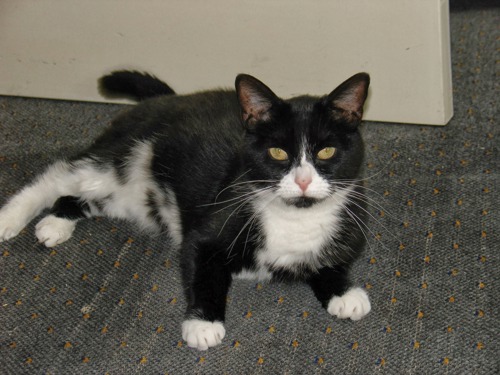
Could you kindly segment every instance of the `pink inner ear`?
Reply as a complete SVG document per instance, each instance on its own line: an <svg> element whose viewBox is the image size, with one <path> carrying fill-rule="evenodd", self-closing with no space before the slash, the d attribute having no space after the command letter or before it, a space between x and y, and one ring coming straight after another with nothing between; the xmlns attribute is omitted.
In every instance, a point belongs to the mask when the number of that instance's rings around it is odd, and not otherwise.
<svg viewBox="0 0 500 375"><path fill-rule="evenodd" d="M334 107L350 112L354 113L360 116L362 115L364 102L366 98L366 86L363 82L352 87L344 93L338 98L333 101Z"/></svg>
<svg viewBox="0 0 500 375"><path fill-rule="evenodd" d="M270 117L268 112L271 106L271 103L259 96L259 94L255 92L250 88L244 87L240 92L240 102L243 111L242 115L244 122L254 119L254 121L267 121Z"/></svg>
<svg viewBox="0 0 500 375"><path fill-rule="evenodd" d="M351 124L358 124L362 119L364 102L365 102L367 95L367 90L368 82L364 81L360 81L352 84L339 93L332 99L332 118L335 120L339 120Z"/></svg>
<svg viewBox="0 0 500 375"><path fill-rule="evenodd" d="M243 121L252 125L258 122L262 122L269 121L272 116L271 109L275 103L279 100L273 92L263 83L257 79L248 75L242 74L237 76L235 85L241 109Z"/></svg>

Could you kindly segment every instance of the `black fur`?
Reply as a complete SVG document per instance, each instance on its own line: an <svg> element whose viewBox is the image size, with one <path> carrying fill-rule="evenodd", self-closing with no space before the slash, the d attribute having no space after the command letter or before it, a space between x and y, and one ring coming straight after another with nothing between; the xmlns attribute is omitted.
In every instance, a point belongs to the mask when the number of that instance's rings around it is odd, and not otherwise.
<svg viewBox="0 0 500 375"><path fill-rule="evenodd" d="M126 96L139 101L149 98L158 96L175 94L174 90L170 88L167 84L161 81L152 75L135 71L116 71L99 79L99 89L102 95L106 97L122 97Z"/></svg>
<svg viewBox="0 0 500 375"><path fill-rule="evenodd" d="M51 210L51 214L57 217L71 220L75 220L79 219L84 218L89 214L90 210L89 205L85 202L76 197L70 196L65 196L58 199L54 205Z"/></svg>

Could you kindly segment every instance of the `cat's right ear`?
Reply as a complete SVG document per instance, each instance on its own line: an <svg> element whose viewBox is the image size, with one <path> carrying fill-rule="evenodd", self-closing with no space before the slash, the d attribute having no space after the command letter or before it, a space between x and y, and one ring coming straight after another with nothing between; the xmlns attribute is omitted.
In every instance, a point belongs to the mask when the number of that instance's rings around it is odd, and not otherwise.
<svg viewBox="0 0 500 375"><path fill-rule="evenodd" d="M247 74L239 74L236 78L235 85L237 94L241 109L242 120L249 129L254 128L257 123L271 121L273 106L281 100L263 83L257 79Z"/></svg>

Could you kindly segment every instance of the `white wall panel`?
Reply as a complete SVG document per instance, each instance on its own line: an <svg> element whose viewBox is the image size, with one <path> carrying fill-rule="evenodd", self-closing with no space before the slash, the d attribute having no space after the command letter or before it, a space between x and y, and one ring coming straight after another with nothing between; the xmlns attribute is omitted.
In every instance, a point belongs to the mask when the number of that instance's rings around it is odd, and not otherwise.
<svg viewBox="0 0 500 375"><path fill-rule="evenodd" d="M93 101L103 101L97 92L96 79L103 74L117 68L133 68L152 72L167 82L180 93L216 87L232 87L236 74L242 72L254 75L266 82L277 94L286 97L299 94L326 94L342 81L358 71L368 71L372 78L372 87L365 118L372 120L443 125L452 117L452 104L447 0L144 0L0 0L0 94Z"/></svg>

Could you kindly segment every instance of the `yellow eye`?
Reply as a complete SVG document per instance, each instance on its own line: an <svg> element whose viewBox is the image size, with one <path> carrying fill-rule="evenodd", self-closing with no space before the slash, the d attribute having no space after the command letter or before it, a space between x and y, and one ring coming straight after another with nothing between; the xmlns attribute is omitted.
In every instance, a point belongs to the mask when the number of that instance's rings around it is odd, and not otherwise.
<svg viewBox="0 0 500 375"><path fill-rule="evenodd" d="M282 161L288 160L288 155L283 149L279 148L269 148L268 152L269 152L270 157L275 160Z"/></svg>
<svg viewBox="0 0 500 375"><path fill-rule="evenodd" d="M317 155L318 159L323 160L327 160L332 158L336 153L336 148L332 147L327 147L319 151Z"/></svg>

